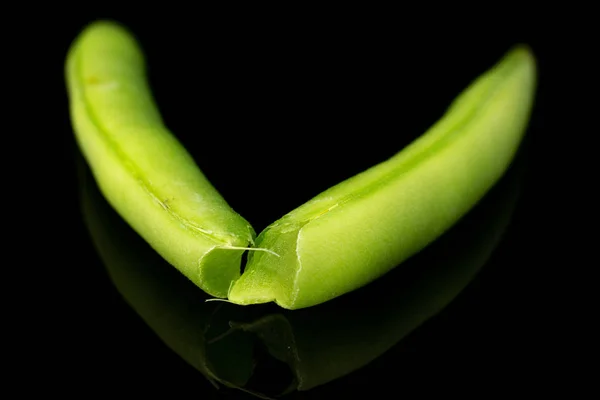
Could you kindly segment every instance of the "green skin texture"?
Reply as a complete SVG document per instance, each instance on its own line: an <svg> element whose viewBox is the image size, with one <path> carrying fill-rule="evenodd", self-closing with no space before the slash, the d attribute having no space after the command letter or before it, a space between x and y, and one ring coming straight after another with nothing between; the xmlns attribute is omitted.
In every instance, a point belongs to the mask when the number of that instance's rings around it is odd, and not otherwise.
<svg viewBox="0 0 600 400"><path fill-rule="evenodd" d="M451 105L443 117L423 135L390 159L325 191L266 228L257 238L256 246L272 250L281 256L276 257L268 253L251 253L244 273L229 292L229 301L243 305L274 301L283 308L298 309L317 305L361 287L386 273L434 241L472 208L504 173L512 161L525 133L534 99L536 83L536 70L534 58L526 46L516 46L492 68L473 82Z"/></svg>
<svg viewBox="0 0 600 400"><path fill-rule="evenodd" d="M120 215L162 256L204 291L216 297L225 297L232 282L239 277L242 251L230 247L247 247L253 243L255 232L247 221L234 212L202 173L190 155L165 126L153 100L145 74L143 55L132 35L123 28L111 22L99 22L87 27L73 44L67 56L66 77L69 94L71 116L78 144L91 168L103 194Z"/></svg>
<svg viewBox="0 0 600 400"><path fill-rule="evenodd" d="M506 171L525 133L535 93L536 68L532 53L524 46L516 46L496 65L470 85L453 103L440 121L427 132L392 158L327 190L266 228L257 238L250 224L231 209L198 168L191 157L164 125L151 96L144 72L143 56L132 35L115 23L99 22L91 25L77 38L67 57L67 76L72 118L77 140L105 197L123 218L163 257L208 294L242 305L273 302L284 308L296 309L314 306L356 289L378 278L434 241L471 209ZM239 276L242 246L274 252L250 252L245 272Z"/></svg>

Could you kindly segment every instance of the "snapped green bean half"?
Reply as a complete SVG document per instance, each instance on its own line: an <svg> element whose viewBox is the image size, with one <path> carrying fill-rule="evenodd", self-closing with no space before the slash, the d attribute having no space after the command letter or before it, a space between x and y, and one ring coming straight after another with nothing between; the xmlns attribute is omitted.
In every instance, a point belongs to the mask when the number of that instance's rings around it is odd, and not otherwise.
<svg viewBox="0 0 600 400"><path fill-rule="evenodd" d="M524 135L534 98L536 82L535 62L528 48L520 46L511 49L500 62L472 83L451 105L444 116L427 132L392 158L327 190L266 228L257 238L250 224L231 209L198 168L191 157L165 126L153 101L144 72L143 56L132 35L116 24L99 21L85 29L76 40L67 57L67 75L73 124L78 142L104 195L121 216L162 256L207 293L243 305L274 301L283 308L298 309L319 304L363 286L384 274L435 240L473 207L504 173L511 162ZM242 253L247 246L259 252L249 252L246 269L241 278L239 271Z"/></svg>
<svg viewBox="0 0 600 400"><path fill-rule="evenodd" d="M319 304L356 289L381 276L431 243L470 210L504 173L514 157L525 132L533 103L536 83L536 69L533 57L526 46L512 48L496 65L473 82L450 106L443 117L423 135L393 157L323 192L266 228L257 238L256 246L272 250L280 257L265 253L250 253L245 272L229 291L229 300L240 305L274 301L283 308L298 309Z"/></svg>
<svg viewBox="0 0 600 400"><path fill-rule="evenodd" d="M118 212L154 249L204 291L216 297L226 297L230 284L239 277L242 250L253 243L255 232L247 221L235 213L202 173L191 156L164 124L151 94L146 75L143 55L133 36L122 27L114 23L101 21L88 26L74 42L67 55L66 70L71 116L77 142L91 168L103 194Z"/></svg>

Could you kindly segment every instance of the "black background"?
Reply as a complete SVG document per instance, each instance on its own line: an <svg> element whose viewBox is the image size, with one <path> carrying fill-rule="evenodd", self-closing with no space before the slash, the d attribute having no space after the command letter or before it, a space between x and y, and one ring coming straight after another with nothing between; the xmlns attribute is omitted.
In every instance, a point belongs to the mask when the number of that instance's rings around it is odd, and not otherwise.
<svg viewBox="0 0 600 400"><path fill-rule="evenodd" d="M340 11L321 18L318 10L305 19L294 13L248 15L240 9L217 14L182 9L175 18L169 18L159 6L140 12L80 9L54 17L39 15L34 29L21 28L24 45L18 47L12 65L26 73L32 86L16 102L39 112L20 121L37 136L23 135L34 156L20 165L30 180L16 183L43 195L32 199L33 228L23 229L22 237L37 231L39 244L20 250L24 278L18 280L20 310L16 332L26 343L14 369L20 375L31 376L50 393L88 396L96 392L140 395L168 393L174 397L236 398L243 395L227 390L217 393L202 376L163 345L114 289L93 247L81 218L76 164L77 151L70 125L62 65L69 45L84 26L95 19L110 18L124 24L136 35L146 54L152 90L166 122L231 206L252 223L257 231L326 188L385 159L419 136L441 116L450 101L474 78L494 64L514 43L528 43L537 57L540 84L526 143L526 171L522 194L509 229L489 265L453 304L386 354L360 371L301 396L305 398L338 398L363 389L376 398L391 392L408 396L415 390L440 389L489 393L504 389L551 387L560 383L551 378L559 349L544 322L552 305L545 282L562 256L548 253L557 243L553 233L563 217L546 218L553 178L559 169L552 157L562 146L560 130L551 122L550 88L559 86L561 68L555 52L564 42L533 13L493 22L477 17L439 22L424 15L418 17L408 12L347 15ZM24 391L40 389L35 384Z"/></svg>

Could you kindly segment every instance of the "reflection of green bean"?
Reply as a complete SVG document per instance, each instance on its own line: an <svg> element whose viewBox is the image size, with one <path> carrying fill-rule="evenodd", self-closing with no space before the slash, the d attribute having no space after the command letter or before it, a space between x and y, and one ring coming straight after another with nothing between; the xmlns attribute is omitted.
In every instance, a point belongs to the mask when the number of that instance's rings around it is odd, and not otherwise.
<svg viewBox="0 0 600 400"><path fill-rule="evenodd" d="M391 272L390 279L380 280L348 295L317 307L269 315L252 322L235 324L236 328L255 333L267 344L273 356L288 363L296 376L296 389L308 390L343 376L371 362L423 323L446 307L467 285L486 262L497 245L511 218L520 188L522 167L519 162L499 183L465 218L433 244L417 256L407 262L406 267Z"/></svg>
<svg viewBox="0 0 600 400"><path fill-rule="evenodd" d="M471 84L454 102L441 120L425 134L391 159L327 190L266 228L257 238L256 245L279 254L278 258L267 252L250 254L244 274L233 286L228 295L230 301L242 305L274 301L284 308L295 309L316 305L358 288L374 280L428 245L474 206L505 171L512 160L525 132L534 96L536 76L534 60L528 49L521 46L513 49L494 67Z"/></svg>
<svg viewBox="0 0 600 400"><path fill-rule="evenodd" d="M118 218L99 194L84 165L82 169L88 177L84 181L82 204L85 220L97 249L115 286L132 307L170 348L211 380L227 386L249 391L248 384L252 372L252 338L242 331L255 333L265 342L274 357L289 364L296 378L290 389L308 390L343 376L372 361L452 301L483 265L498 242L509 220L517 197L520 180L519 169L512 169L487 196L459 223L426 250L406 263L406 267L392 272L389 279L381 280L334 301L312 308L262 316L246 315L253 310L226 304L218 310L215 303L204 303L205 295L172 269ZM222 336L229 327L229 320L244 321L231 324L235 327ZM252 393L259 395L260 388L252 388Z"/></svg>
<svg viewBox="0 0 600 400"><path fill-rule="evenodd" d="M124 219L167 260L206 292L217 297L225 297L232 281L239 277L242 248L252 243L254 232L249 224L232 210L199 169L192 158L164 125L151 96L145 76L142 54L132 36L114 23L101 22L90 25L77 39L68 53L66 71L72 119L77 141L89 164L103 194Z"/></svg>

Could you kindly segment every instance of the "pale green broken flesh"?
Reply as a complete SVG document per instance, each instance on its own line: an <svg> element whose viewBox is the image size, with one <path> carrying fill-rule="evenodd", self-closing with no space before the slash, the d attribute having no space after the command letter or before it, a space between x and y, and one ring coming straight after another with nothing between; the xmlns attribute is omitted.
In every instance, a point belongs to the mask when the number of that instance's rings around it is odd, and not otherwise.
<svg viewBox="0 0 600 400"><path fill-rule="evenodd" d="M535 60L526 46L517 46L509 51L495 66L472 83L453 103L442 118L427 132L392 158L325 191L266 228L257 238L255 245L276 252L280 257L267 253L251 253L244 273L228 293L229 301L243 305L275 301L281 308L296 309L317 305L358 288L381 276L431 243L470 210L503 174L512 161L526 130L534 98L536 79Z"/></svg>
<svg viewBox="0 0 600 400"><path fill-rule="evenodd" d="M165 126L153 99L146 79L143 55L133 36L119 25L109 22L97 22L86 28L74 42L68 53L66 70L71 116L77 142L91 168L103 194L120 215L163 257L203 290L216 297L225 297L232 282L239 277L242 249L252 244L255 234L249 223L233 211L202 173L189 154Z"/></svg>

